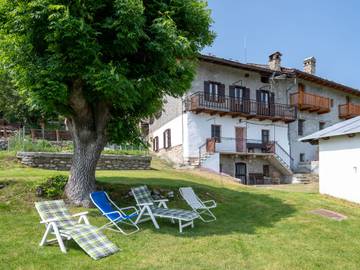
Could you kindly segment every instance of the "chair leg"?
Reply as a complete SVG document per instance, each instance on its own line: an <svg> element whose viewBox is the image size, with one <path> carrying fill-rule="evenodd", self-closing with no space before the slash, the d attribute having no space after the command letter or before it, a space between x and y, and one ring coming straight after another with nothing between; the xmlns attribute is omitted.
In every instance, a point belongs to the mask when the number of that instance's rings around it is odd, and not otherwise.
<svg viewBox="0 0 360 270"><path fill-rule="evenodd" d="M159 229L160 228L152 212L149 212L150 217L156 229Z"/></svg>
<svg viewBox="0 0 360 270"><path fill-rule="evenodd" d="M141 218L145 212L146 208L144 207L142 208L141 209L141 210L135 222L135 224L138 224L139 223Z"/></svg>
<svg viewBox="0 0 360 270"><path fill-rule="evenodd" d="M205 210L200 213L198 211L199 217L203 222L211 222L216 220L216 216L208 209L203 209ZM201 214L203 214L203 212L206 216L207 215L211 217L211 219L205 219L204 216L203 218ZM205 212L207 213L204 213Z"/></svg>
<svg viewBox="0 0 360 270"><path fill-rule="evenodd" d="M48 224L46 227L46 230L39 245L42 246L44 246L47 241L47 238L52 228L52 225Z"/></svg>
<svg viewBox="0 0 360 270"><path fill-rule="evenodd" d="M67 252L62 238L58 229L56 225L52 225L53 227L54 232L57 240L59 244L60 248L63 253L66 253Z"/></svg>
<svg viewBox="0 0 360 270"><path fill-rule="evenodd" d="M138 217L137 218L135 222L135 224L138 224L140 222L141 218L145 213L145 211L147 211L149 216L153 223L156 229L159 229L160 228L151 210L148 206L144 206L141 210Z"/></svg>

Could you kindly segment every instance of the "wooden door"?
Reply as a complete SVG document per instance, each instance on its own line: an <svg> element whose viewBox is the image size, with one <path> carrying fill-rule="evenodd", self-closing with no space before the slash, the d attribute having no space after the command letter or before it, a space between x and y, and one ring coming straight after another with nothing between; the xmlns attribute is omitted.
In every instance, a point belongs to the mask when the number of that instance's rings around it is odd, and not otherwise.
<svg viewBox="0 0 360 270"><path fill-rule="evenodd" d="M236 152L245 152L245 128L241 127L235 127L235 138L236 148Z"/></svg>

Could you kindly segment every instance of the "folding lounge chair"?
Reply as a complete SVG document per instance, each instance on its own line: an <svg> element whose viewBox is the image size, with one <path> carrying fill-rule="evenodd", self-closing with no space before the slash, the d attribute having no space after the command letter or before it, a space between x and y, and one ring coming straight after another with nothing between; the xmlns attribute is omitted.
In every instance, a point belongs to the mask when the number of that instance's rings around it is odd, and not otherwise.
<svg viewBox="0 0 360 270"><path fill-rule="evenodd" d="M135 224L132 218L138 216L138 211L135 207L131 206L132 207L119 208L110 198L106 192L102 191L97 191L99 192L94 192L90 194L90 198L94 204L100 211L110 222L109 222L100 228L105 228L128 235L139 231L139 227ZM123 223L135 227L135 230L130 232L126 232L121 228L119 223ZM128 210L135 210L128 214L124 212ZM114 226L116 228L110 228Z"/></svg>
<svg viewBox="0 0 360 270"><path fill-rule="evenodd" d="M206 201L202 201L195 193L193 189L190 187L184 187L179 189L180 194L187 203L193 210L199 214L199 217L202 221L207 222L215 221L216 219L215 215L212 213L210 209L214 209L217 205L215 201L213 200ZM207 219L203 217L205 215L211 217Z"/></svg>
<svg viewBox="0 0 360 270"><path fill-rule="evenodd" d="M46 230L39 246L44 246L45 244L57 241L62 252L66 254L66 250L63 239L68 240L72 239L91 257L96 260L119 251L118 247L108 240L104 234L98 228L91 225L90 224L86 216L87 212L84 212L72 215L70 213L66 207L63 200L57 200L53 201L36 202L35 206L42 220L40 223L45 225ZM56 235L54 239L47 239L50 234ZM78 221L74 220L74 217L79 217Z"/></svg>
<svg viewBox="0 0 360 270"><path fill-rule="evenodd" d="M194 220L200 216L194 211L185 210L177 209L168 209L167 204L166 206L167 199L155 200L151 197L150 191L148 190L147 186L139 186L141 187L132 188L132 192L134 196L138 206L140 210L140 214L135 222L136 224L147 220L151 219L156 229L159 229L159 226L156 220L156 217L162 218L166 218L171 219L172 223L174 223L174 220L178 220L179 224L179 230L181 234L184 228L188 226L194 227ZM142 218L143 216L147 216L147 218Z"/></svg>

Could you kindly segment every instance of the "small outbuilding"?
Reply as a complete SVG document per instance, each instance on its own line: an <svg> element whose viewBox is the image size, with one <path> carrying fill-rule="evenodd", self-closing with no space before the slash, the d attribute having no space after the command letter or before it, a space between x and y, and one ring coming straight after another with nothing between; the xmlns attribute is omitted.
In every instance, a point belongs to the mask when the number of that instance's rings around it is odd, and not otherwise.
<svg viewBox="0 0 360 270"><path fill-rule="evenodd" d="M326 194L353 202L360 203L360 116L338 123L301 139L300 141L319 145L319 189L321 194Z"/></svg>

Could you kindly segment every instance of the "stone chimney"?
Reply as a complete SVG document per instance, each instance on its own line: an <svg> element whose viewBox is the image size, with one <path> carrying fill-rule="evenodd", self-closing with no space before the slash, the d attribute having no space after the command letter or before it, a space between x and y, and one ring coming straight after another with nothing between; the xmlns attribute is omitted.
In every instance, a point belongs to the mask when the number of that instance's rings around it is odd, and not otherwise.
<svg viewBox="0 0 360 270"><path fill-rule="evenodd" d="M304 72L314 75L316 71L316 61L315 57L309 57L305 59L304 60L304 69L303 67Z"/></svg>
<svg viewBox="0 0 360 270"><path fill-rule="evenodd" d="M282 54L279 52L277 51L273 53L269 56L269 62L268 64L270 69L274 70L275 71L281 71L281 58Z"/></svg>

